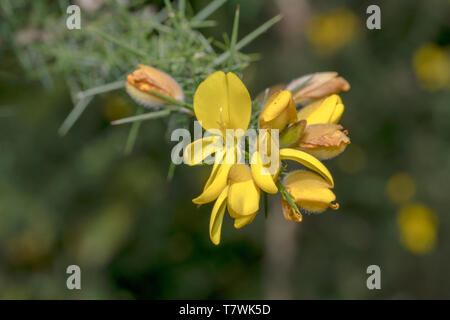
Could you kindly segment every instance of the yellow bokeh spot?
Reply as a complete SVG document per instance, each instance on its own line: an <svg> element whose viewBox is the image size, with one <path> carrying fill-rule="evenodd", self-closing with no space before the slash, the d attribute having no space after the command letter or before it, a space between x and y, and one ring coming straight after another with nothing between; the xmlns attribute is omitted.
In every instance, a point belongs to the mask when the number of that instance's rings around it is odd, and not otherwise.
<svg viewBox="0 0 450 320"><path fill-rule="evenodd" d="M395 174L388 179L386 186L386 193L389 198L393 203L398 204L402 204L407 202L411 200L415 194L416 190L416 184L412 176L407 173L401 172Z"/></svg>
<svg viewBox="0 0 450 320"><path fill-rule="evenodd" d="M131 116L133 113L132 107L130 105L125 99L118 95L109 95L104 104L104 113L105 117L108 121L112 121Z"/></svg>
<svg viewBox="0 0 450 320"><path fill-rule="evenodd" d="M355 38L359 22L357 16L350 10L343 8L338 8L326 13L317 15L312 18L307 25L306 34L307 38L313 45L319 53L326 55L331 55L335 53Z"/></svg>
<svg viewBox="0 0 450 320"><path fill-rule="evenodd" d="M432 91L438 90L446 87L450 89L450 56L448 47L443 47L433 44L425 44L418 49L414 54L413 60L413 64L415 72L420 84L424 89Z"/></svg>
<svg viewBox="0 0 450 320"><path fill-rule="evenodd" d="M366 166L367 158L364 149L355 144L350 144L346 149L337 159L337 165L344 173L353 174L357 173L363 170Z"/></svg>
<svg viewBox="0 0 450 320"><path fill-rule="evenodd" d="M415 254L425 254L434 248L437 240L437 233L438 221L434 212L425 205L416 203L417 204L410 204L403 207L399 210L397 217L397 223L400 234L400 242L407 250Z"/></svg>

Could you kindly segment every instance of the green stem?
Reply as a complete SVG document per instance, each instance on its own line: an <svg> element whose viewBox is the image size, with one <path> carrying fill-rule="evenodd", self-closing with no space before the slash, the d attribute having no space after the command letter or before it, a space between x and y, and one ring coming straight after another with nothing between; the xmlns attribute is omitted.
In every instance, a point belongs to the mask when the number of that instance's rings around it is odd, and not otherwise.
<svg viewBox="0 0 450 320"><path fill-rule="evenodd" d="M292 94L293 94L306 85L313 77L313 75L312 75L309 77L301 83L295 87L291 90L290 90Z"/></svg>
<svg viewBox="0 0 450 320"><path fill-rule="evenodd" d="M281 20L281 15L277 15L266 22L256 29L239 41L236 45L235 50L238 51L240 50L251 42L256 38L266 31L275 24ZM228 51L223 53L214 61L214 65L216 65L220 64L226 60L230 55L230 51Z"/></svg>
<svg viewBox="0 0 450 320"><path fill-rule="evenodd" d="M215 0L198 12L191 20L193 22L199 22L204 20L208 17L213 13L227 1L228 0Z"/></svg>
<svg viewBox="0 0 450 320"><path fill-rule="evenodd" d="M143 57L148 58L148 54L145 52L140 50L133 47L128 44L124 43L113 37L105 33L104 32L94 28L91 28L91 31L97 34L101 37L125 49L135 54Z"/></svg>
<svg viewBox="0 0 450 320"><path fill-rule="evenodd" d="M118 80L120 81L113 82L95 87L84 91L79 92L77 95L78 98L81 99L91 96L111 91L123 88L125 85L125 81L122 80Z"/></svg>
<svg viewBox="0 0 450 320"><path fill-rule="evenodd" d="M135 144L138 132L140 128L141 123L142 122L138 121L137 122L133 122L131 126L124 151L125 155L129 155L133 149ZM139 108L137 112L136 113L137 116L141 114L143 112L143 108Z"/></svg>
<svg viewBox="0 0 450 320"><path fill-rule="evenodd" d="M231 66L236 53L236 45L238 33L239 21L240 8L237 6L233 25L232 34L229 51L230 53L228 61L228 68L231 69Z"/></svg>
<svg viewBox="0 0 450 320"><path fill-rule="evenodd" d="M63 136L67 134L67 133L78 119L86 108L93 98L93 96L88 96L78 101L78 102L66 118L60 127L58 131L59 135Z"/></svg>
<svg viewBox="0 0 450 320"><path fill-rule="evenodd" d="M278 180L276 184L282 197L286 200L293 209L298 213L300 213L300 211L294 201L294 199L292 195L288 192L282 183Z"/></svg>
<svg viewBox="0 0 450 320"><path fill-rule="evenodd" d="M164 100L167 102L172 103L170 104L181 106L190 110L190 111L194 111L194 110L193 106L187 103L173 99L174 98L169 97L158 92L153 90L146 90L151 94Z"/></svg>
<svg viewBox="0 0 450 320"><path fill-rule="evenodd" d="M167 116L172 112L172 110L166 109L167 110L163 110L154 112L149 112L144 114L132 116L116 120L111 122L111 125L118 125L135 122L139 122L141 121L155 119Z"/></svg>

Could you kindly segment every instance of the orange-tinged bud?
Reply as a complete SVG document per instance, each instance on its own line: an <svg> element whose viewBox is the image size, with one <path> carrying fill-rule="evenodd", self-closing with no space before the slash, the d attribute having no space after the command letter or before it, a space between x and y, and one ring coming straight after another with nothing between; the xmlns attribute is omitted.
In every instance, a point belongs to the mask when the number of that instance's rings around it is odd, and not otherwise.
<svg viewBox="0 0 450 320"><path fill-rule="evenodd" d="M126 89L129 95L137 102L147 107L158 107L167 103L166 101L150 93L149 90L154 91L179 101L184 101L184 94L182 89L176 80L174 80L171 76L164 72L149 66L138 64L139 69L135 71L127 76Z"/></svg>
<svg viewBox="0 0 450 320"><path fill-rule="evenodd" d="M308 74L290 82L286 88L286 90L294 90L303 83L306 83L301 88L293 92L293 98L296 104L304 104L342 91L348 91L350 87L349 83L343 78L338 76L338 72L318 72L320 73Z"/></svg>
<svg viewBox="0 0 450 320"><path fill-rule="evenodd" d="M337 124L313 124L306 127L298 145L300 149L308 153L321 160L330 159L342 153L350 142L347 130L342 131L343 127Z"/></svg>

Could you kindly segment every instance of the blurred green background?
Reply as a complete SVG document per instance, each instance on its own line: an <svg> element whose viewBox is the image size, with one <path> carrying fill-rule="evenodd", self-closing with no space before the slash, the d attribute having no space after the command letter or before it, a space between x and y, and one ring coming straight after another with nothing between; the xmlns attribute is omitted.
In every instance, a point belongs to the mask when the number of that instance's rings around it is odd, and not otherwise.
<svg viewBox="0 0 450 320"><path fill-rule="evenodd" d="M282 219L280 198L269 197L271 209L267 221L261 212L251 225L235 231L229 217L225 218L221 245L216 247L209 240L208 229L211 204L197 208L190 200L201 192L210 169L178 166L171 182L166 180L172 144L166 134L167 121L144 121L133 152L125 156L123 152L129 126L109 126L109 120L131 114L136 107L123 90L97 96L65 138L56 132L72 106L69 90L57 76L49 87L45 82L29 78L11 46L4 38L0 40L0 299L37 299L250 299L271 298L318 299L397 299L450 298L450 216L450 122L449 1L384 1L230 0L212 16L218 25L201 31L207 36L221 37L222 33L231 31L235 8L241 5L240 35L246 34L274 15L282 13L283 20L243 50L261 54L261 59L245 70L243 79L253 97L266 87L316 71L336 71L351 83L351 91L341 94L346 110L341 122L350 133L352 143L340 157L325 162L336 180L335 192L341 207L337 212L328 211L321 215L305 217L299 225ZM80 265L82 272L82 290L66 289L66 267L72 264ZM381 6L381 30L368 30L366 9L371 3ZM366 268L373 263L381 267L381 290L368 290ZM13 24L18 31L36 22L25 20L18 13ZM108 14L99 0L100 6L90 14L100 17ZM187 1L196 12L209 2ZM145 1L158 9L164 1ZM1 17L0 31L8 22ZM49 1L41 1L44 6L50 6Z"/></svg>

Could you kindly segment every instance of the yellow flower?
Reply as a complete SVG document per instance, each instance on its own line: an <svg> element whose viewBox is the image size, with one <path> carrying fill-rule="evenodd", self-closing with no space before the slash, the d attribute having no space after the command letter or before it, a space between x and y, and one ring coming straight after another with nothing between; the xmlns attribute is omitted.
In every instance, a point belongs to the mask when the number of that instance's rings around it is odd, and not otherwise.
<svg viewBox="0 0 450 320"><path fill-rule="evenodd" d="M407 173L401 172L397 173L390 177L386 185L386 192L389 198L393 203L398 204L404 204L412 199L416 191L416 184L413 178Z"/></svg>
<svg viewBox="0 0 450 320"><path fill-rule="evenodd" d="M227 185L222 191L215 203L210 218L210 238L213 243L217 245L220 243L221 230L225 211L227 209L231 217L235 219L234 224L235 228L240 228L253 221L259 209L260 195L260 191L253 180L251 172L247 165L243 164L234 164L229 172Z"/></svg>
<svg viewBox="0 0 450 320"><path fill-rule="evenodd" d="M338 51L355 38L359 21L356 15L350 10L343 8L338 8L326 13L314 16L312 20L308 24L306 30L307 39L312 43L318 52L324 55L332 55Z"/></svg>
<svg viewBox="0 0 450 320"><path fill-rule="evenodd" d="M250 167L246 164L236 163L237 146L228 147L228 141L224 148L221 136L226 136L226 129L240 130L244 134L250 122L251 110L251 101L250 96L245 86L237 76L232 73L226 74L220 71L211 75L200 84L194 96L194 108L195 114L205 130L217 133L215 135L197 140L190 144L185 151L184 158L188 165L198 165L208 156L216 152L216 159L210 176L201 195L192 200L197 204L204 204L216 200L211 214L210 227L210 236L213 243L217 245L220 241L221 226L226 208L235 221L234 226L239 228L251 222L259 209L260 189L269 193L277 193L278 189L275 183L279 169L279 163L275 173L268 172L269 164L262 160L273 152L279 152L279 160L292 160L298 162L320 174L329 186L334 186L333 178L327 168L318 160L306 152L289 148L283 148L279 151L276 143L276 150L257 150L250 156L251 162ZM284 93L281 97L276 96L273 101L286 101L287 108L292 107L289 100L293 98L288 94ZM272 141L272 135L270 130L258 136L258 140Z"/></svg>
<svg viewBox="0 0 450 320"><path fill-rule="evenodd" d="M232 166L236 160L236 150L234 146L224 145L224 137L227 138L226 131L228 129L241 130L243 135L248 127L251 115L251 99L247 89L240 79L233 73L224 74L221 70L212 74L199 85L194 96L194 110L197 120L201 122L202 127L215 135L199 139L191 143L185 150L184 156L185 162L189 165L196 165L202 163L203 160L212 154L216 152L216 159L213 169L201 195L192 201L197 204L204 204L215 200L227 185L228 173Z"/></svg>
<svg viewBox="0 0 450 320"><path fill-rule="evenodd" d="M423 88L432 91L450 87L450 56L448 48L444 48L434 44L425 44L414 53L413 64L416 75Z"/></svg>
<svg viewBox="0 0 450 320"><path fill-rule="evenodd" d="M401 208L397 216L397 223L400 233L400 239L401 243L406 249L415 254L425 254L433 249L437 240L437 233L438 221L435 213L426 206L425 205L416 203L407 205Z"/></svg>
<svg viewBox="0 0 450 320"><path fill-rule="evenodd" d="M147 91L149 90L154 91L179 101L184 101L184 93L177 81L173 79L170 75L162 71L149 66L138 64L139 69L135 71L127 76L126 89L129 95L137 102L147 107L157 107L166 104L166 101L159 98Z"/></svg>
<svg viewBox="0 0 450 320"><path fill-rule="evenodd" d="M339 96L335 94L323 99L319 100L301 109L298 113L298 119L306 121L307 125L301 137L297 146L301 149L313 155L319 159L330 159L342 153L350 142L347 130L343 130L343 126L336 124L340 119L344 110L344 106Z"/></svg>
<svg viewBox="0 0 450 320"><path fill-rule="evenodd" d="M298 170L290 173L285 177L283 182L287 191L293 196L293 200L302 212L311 213L319 213L325 210L329 207L335 210L339 208L338 204L333 202L336 198L333 192L330 189L334 186L318 175L312 172L304 170ZM283 198L282 202L283 212L286 219L290 221L299 222L303 219L300 213L295 212L293 208L289 206Z"/></svg>
<svg viewBox="0 0 450 320"><path fill-rule="evenodd" d="M338 76L338 72L319 72L312 74L308 74L293 80L287 85L286 90L294 90L307 81L305 85L298 90L294 92L293 97L295 104L302 104L326 97L332 94L350 90L350 84L343 78Z"/></svg>

